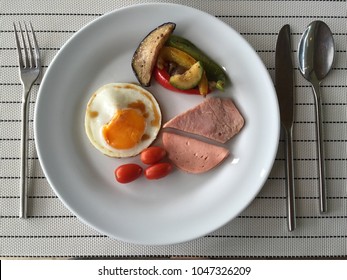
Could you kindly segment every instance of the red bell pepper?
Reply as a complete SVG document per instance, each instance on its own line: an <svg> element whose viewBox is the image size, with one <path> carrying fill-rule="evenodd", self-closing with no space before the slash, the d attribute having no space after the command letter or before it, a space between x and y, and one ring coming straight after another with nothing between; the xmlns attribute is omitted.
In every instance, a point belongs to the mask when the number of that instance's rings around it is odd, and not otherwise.
<svg viewBox="0 0 347 280"><path fill-rule="evenodd" d="M182 90L177 88L170 84L169 79L170 81L170 76L164 67L162 70L157 67L155 67L153 72L155 80L162 86L167 89L172 91L181 93L190 94L196 94L200 95L199 89L195 89Z"/></svg>

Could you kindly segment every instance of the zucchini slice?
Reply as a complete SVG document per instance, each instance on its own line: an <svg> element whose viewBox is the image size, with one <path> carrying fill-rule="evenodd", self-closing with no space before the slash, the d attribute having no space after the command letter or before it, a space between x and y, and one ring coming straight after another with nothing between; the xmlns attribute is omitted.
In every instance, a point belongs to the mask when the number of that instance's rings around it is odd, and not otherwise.
<svg viewBox="0 0 347 280"><path fill-rule="evenodd" d="M191 89L197 86L203 76L204 70L200 62L201 61L199 61L194 64L186 71L182 74L177 74L170 77L170 84L177 88L182 90Z"/></svg>

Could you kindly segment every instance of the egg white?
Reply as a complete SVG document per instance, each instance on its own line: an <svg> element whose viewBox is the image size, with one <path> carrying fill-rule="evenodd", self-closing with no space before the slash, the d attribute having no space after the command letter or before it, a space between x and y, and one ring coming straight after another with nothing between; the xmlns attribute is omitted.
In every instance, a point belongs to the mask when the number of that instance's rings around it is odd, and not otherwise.
<svg viewBox="0 0 347 280"><path fill-rule="evenodd" d="M87 105L85 117L85 130L88 137L93 146L107 156L121 158L135 156L150 145L156 138L160 130L162 118L159 105L151 93L138 85L127 83L111 83L103 86L96 90L90 99ZM109 145L102 134L103 126L109 123L118 110L128 108L129 104L140 101L144 104L146 111L146 122L144 135L145 133L148 138L142 140L134 147L127 149L117 149ZM155 125L152 123L156 120Z"/></svg>

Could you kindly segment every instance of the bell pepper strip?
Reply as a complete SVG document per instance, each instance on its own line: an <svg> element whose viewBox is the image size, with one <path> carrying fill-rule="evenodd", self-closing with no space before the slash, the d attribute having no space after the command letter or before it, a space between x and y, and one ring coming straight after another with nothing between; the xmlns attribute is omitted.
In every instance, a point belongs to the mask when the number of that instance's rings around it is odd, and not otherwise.
<svg viewBox="0 0 347 280"><path fill-rule="evenodd" d="M205 97L209 92L210 94L209 84L206 76L206 72L204 71L203 75L198 85L198 89L200 94L201 95Z"/></svg>
<svg viewBox="0 0 347 280"><path fill-rule="evenodd" d="M200 95L200 92L198 88L196 88L185 90L181 90L177 88L170 84L169 79L170 81L170 76L166 70L165 68L160 69L157 67L155 67L153 73L155 79L160 85L169 90L172 91L180 93L191 94L196 94ZM205 94L209 93L209 89L208 92Z"/></svg>
<svg viewBox="0 0 347 280"><path fill-rule="evenodd" d="M168 61L173 62L185 68L189 69L193 64L197 62L198 61L188 54L176 48L170 47L162 47L162 49L160 50L158 58L157 63L158 68L164 68L163 64Z"/></svg>

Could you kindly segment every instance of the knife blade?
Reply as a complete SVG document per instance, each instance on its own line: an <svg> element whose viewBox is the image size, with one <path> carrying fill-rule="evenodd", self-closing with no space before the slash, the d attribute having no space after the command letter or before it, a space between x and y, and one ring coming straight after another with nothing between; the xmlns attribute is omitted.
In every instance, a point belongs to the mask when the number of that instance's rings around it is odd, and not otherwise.
<svg viewBox="0 0 347 280"><path fill-rule="evenodd" d="M292 141L294 117L294 102L293 69L292 55L290 33L290 26L286 23L279 32L276 45L275 66L275 84L280 111L281 124L284 132L286 152L286 185L287 207L287 213L288 227L289 231L293 231L296 227L296 218L295 195L294 177L293 158L293 141Z"/></svg>

